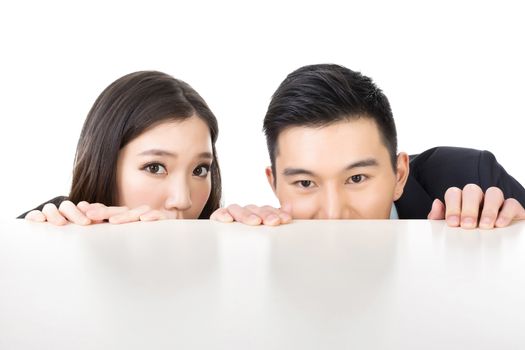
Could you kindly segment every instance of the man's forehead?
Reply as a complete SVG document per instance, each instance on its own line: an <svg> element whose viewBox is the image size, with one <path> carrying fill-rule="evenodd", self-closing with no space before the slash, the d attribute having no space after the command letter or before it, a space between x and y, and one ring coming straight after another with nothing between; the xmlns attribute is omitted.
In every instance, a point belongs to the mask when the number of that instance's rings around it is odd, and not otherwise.
<svg viewBox="0 0 525 350"><path fill-rule="evenodd" d="M276 157L302 157L308 155L312 157L318 156L323 157L332 156L343 153L352 153L359 154L375 152L382 148L387 151L382 142L376 123L371 118L360 118L358 119L346 120L339 122L321 126L292 126L285 129L280 133L277 139L276 150Z"/></svg>

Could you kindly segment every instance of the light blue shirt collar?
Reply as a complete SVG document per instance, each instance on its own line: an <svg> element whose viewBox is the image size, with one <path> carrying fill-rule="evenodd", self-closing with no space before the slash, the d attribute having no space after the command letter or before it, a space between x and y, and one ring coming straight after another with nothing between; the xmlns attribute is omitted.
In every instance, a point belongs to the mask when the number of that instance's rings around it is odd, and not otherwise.
<svg viewBox="0 0 525 350"><path fill-rule="evenodd" d="M399 218L395 204L393 202L391 209L390 215L390 219L399 219Z"/></svg>

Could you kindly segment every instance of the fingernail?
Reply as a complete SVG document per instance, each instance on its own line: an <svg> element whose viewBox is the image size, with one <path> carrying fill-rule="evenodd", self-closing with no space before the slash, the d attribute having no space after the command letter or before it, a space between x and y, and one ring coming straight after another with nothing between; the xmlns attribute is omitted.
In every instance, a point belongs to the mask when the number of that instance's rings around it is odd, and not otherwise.
<svg viewBox="0 0 525 350"><path fill-rule="evenodd" d="M503 218L499 218L498 220L497 218L496 225L497 226L504 226L506 224L506 220Z"/></svg>
<svg viewBox="0 0 525 350"><path fill-rule="evenodd" d="M490 227L492 223L492 220L488 217L483 217L480 221L480 226L486 227Z"/></svg>
<svg viewBox="0 0 525 350"><path fill-rule="evenodd" d="M273 214L272 214L268 216L265 221L268 223L276 223L280 220L279 217Z"/></svg>
<svg viewBox="0 0 525 350"><path fill-rule="evenodd" d="M222 214L219 215L219 220L223 222L231 222L233 221L233 217L230 215L226 213Z"/></svg>
<svg viewBox="0 0 525 350"><path fill-rule="evenodd" d="M283 221L291 221L292 219L291 215L290 215L287 213L281 213L281 217Z"/></svg>
<svg viewBox="0 0 525 350"><path fill-rule="evenodd" d="M462 219L462 223L461 223L463 227L471 227L475 226L475 222L473 218L469 217L466 217Z"/></svg>
<svg viewBox="0 0 525 350"><path fill-rule="evenodd" d="M251 214L248 218L248 220L252 223L256 224L260 223L260 218L257 216L253 214Z"/></svg>
<svg viewBox="0 0 525 350"><path fill-rule="evenodd" d="M459 217L457 216L449 216L446 220L448 224L454 226L458 226L459 224Z"/></svg>

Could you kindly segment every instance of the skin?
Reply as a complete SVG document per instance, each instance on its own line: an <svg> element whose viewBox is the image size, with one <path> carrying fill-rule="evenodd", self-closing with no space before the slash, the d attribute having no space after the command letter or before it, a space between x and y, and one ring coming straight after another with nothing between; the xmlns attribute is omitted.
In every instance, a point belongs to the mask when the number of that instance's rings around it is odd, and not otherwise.
<svg viewBox="0 0 525 350"><path fill-rule="evenodd" d="M268 216L282 216L283 211L289 213L293 219L385 219L389 218L392 202L398 199L401 195L408 176L408 156L404 153L400 153L397 158L396 171L394 171L387 148L383 144L375 122L368 118L361 118L348 121L344 121L321 127L291 127L281 132L277 140L277 152L275 160L275 178L270 167L266 169L267 179L281 205L281 209L267 210L262 213L253 211L253 206L241 208L237 206L224 208L221 213L223 218L229 213L232 220L243 222L250 215L256 215L260 217L259 223L254 219L250 224L266 223ZM290 222L281 219L280 223Z"/></svg>
<svg viewBox="0 0 525 350"><path fill-rule="evenodd" d="M212 161L212 146L208 126L199 118L195 116L182 121L168 121L160 123L145 131L120 150L117 162L117 190L118 206L108 207L102 204L81 202L76 205L69 201L63 201L58 208L52 204L47 204L42 211L33 211L27 214L26 219L39 222L48 221L56 225L62 225L68 222L84 225L101 222L107 220L111 223L122 223L136 221L149 221L163 219L197 219L202 211L210 195L211 189L211 180L209 171Z"/></svg>
<svg viewBox="0 0 525 350"><path fill-rule="evenodd" d="M281 204L290 206L292 217L299 219L388 219L392 203L401 196L408 174L408 156L402 152L398 157L396 166L397 174L393 169L388 151L383 144L375 123L369 118L361 118L350 122L345 121L319 128L305 127L296 127L285 130L278 136L278 152L275 163L275 179L270 168L266 169L267 178Z"/></svg>
<svg viewBox="0 0 525 350"><path fill-rule="evenodd" d="M210 218L224 222L238 221L252 225L277 225L289 222L293 219L388 219L393 201L401 197L409 172L408 157L404 152L397 155L396 171L393 169L386 146L382 143L377 125L369 117L347 120L321 127L291 127L282 131L278 137L274 176L270 167L266 169L267 179L281 205L281 208L233 205L218 210ZM476 184L470 184L461 189L453 187L447 190L444 203L436 198L427 219L446 220L448 226L469 229L479 227L485 229L508 226L515 220L525 220L525 210L514 198L504 199L502 191L495 187L490 188L484 193Z"/></svg>

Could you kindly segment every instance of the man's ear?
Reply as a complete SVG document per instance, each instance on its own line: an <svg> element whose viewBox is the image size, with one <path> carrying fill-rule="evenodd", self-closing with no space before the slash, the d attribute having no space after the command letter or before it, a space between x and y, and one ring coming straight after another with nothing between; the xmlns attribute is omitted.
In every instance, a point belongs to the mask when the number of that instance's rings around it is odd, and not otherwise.
<svg viewBox="0 0 525 350"><path fill-rule="evenodd" d="M267 168L266 166L265 172L268 182L272 189L275 195L276 192L275 185L275 180L273 174L272 168L273 167L269 166Z"/></svg>
<svg viewBox="0 0 525 350"><path fill-rule="evenodd" d="M396 182L393 201L397 200L401 197L408 178L409 172L409 157L406 153L402 152L397 155L396 176Z"/></svg>

